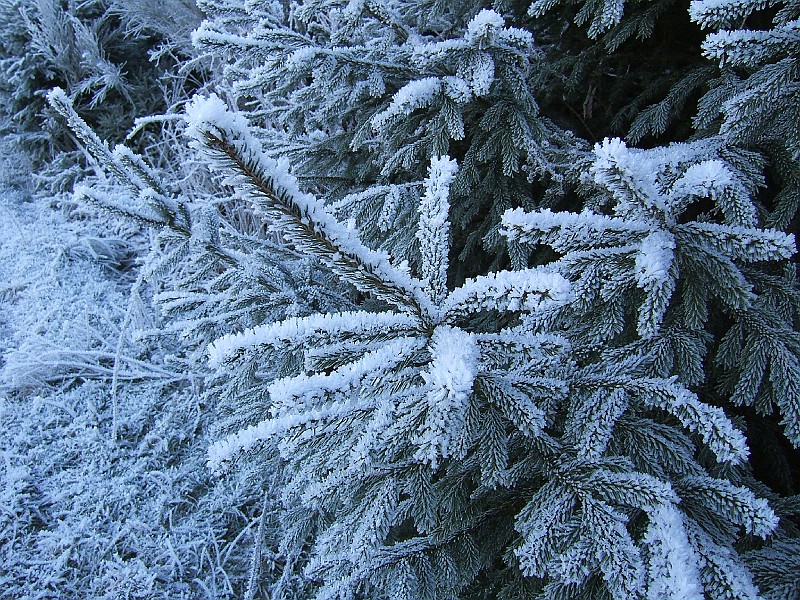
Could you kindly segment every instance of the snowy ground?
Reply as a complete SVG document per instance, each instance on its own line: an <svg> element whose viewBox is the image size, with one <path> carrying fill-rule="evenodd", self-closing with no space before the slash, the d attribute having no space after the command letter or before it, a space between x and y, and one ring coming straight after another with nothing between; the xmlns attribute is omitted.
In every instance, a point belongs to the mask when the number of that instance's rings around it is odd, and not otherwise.
<svg viewBox="0 0 800 600"><path fill-rule="evenodd" d="M211 481L205 468L206 416L190 385L177 384L149 361L148 349L126 341L119 347L120 331L130 304L130 254L123 240L92 221L64 217L67 211L52 200L34 199L23 169L7 164L0 168L0 511L0 599L45 598L227 598L239 595L249 560L254 520L248 509L232 505L229 483ZM126 357L117 392L116 440L114 436L115 414L111 380L117 353ZM234 540L229 531L245 531Z"/></svg>

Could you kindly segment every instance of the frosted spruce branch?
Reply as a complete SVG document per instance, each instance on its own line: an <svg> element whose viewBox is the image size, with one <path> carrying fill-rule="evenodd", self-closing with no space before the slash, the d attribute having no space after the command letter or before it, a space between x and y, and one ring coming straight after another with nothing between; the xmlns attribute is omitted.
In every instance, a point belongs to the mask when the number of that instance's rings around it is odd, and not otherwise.
<svg viewBox="0 0 800 600"><path fill-rule="evenodd" d="M621 140L607 140L595 146L594 180L609 192L614 217L587 210L580 213L554 212L546 209L533 212L516 209L506 211L502 218L502 231L509 240L530 245L541 243L549 245L563 256L551 266L566 275L586 297L597 295L606 300L622 297L622 290L639 287L646 295L639 305L638 333L643 337L653 337L659 333L683 270L693 267L705 271L703 278L711 283L709 291L719 297L731 311L747 309L755 298L751 285L743 275L740 263L788 260L795 252L795 237L780 231L755 227L755 207L738 179L722 161L712 158L699 145L677 144L668 149L641 150L629 149ZM696 220L681 223L679 219L691 204L703 198L712 199L726 223Z"/></svg>
<svg viewBox="0 0 800 600"><path fill-rule="evenodd" d="M272 230L278 232L301 250L312 254L359 289L413 313L423 321L428 321L433 308L422 290L420 282L390 263L388 255L371 250L362 244L355 233L344 228L316 198L299 190L296 179L288 172L288 166L266 155L249 131L247 121L242 115L230 112L216 95L206 98L197 98L187 106L187 134L194 139L194 146L210 158L213 164L226 175L226 182L237 190L237 195L250 202Z"/></svg>
<svg viewBox="0 0 800 600"><path fill-rule="evenodd" d="M101 140L83 119L78 115L66 93L61 88L55 88L46 96L50 104L66 121L69 127L100 167L111 172L117 181L122 184L132 197L142 202L153 213L149 214L128 205L123 205L97 190L90 189L86 186L79 186L76 190L77 194L128 218L142 222L150 226L166 226L187 238L191 233L191 220L188 209L183 203L176 200L161 183L156 175L151 171L142 158L123 145L118 145L114 150L110 150L107 143Z"/></svg>
<svg viewBox="0 0 800 600"><path fill-rule="evenodd" d="M241 271L251 271L252 257L222 245L216 223L217 215L210 211L200 218L192 213L186 198L181 195L170 192L160 177L146 162L143 158L121 143L111 150L108 146L76 112L67 94L59 88L54 88L48 95L48 100L53 108L62 116L99 168L109 171L116 181L124 187L131 197L122 201L116 196L96 187L81 185L76 186L75 195L127 220L134 221L148 227L165 228L186 243L193 239L201 242L203 248L223 264ZM256 279L264 289L275 289L274 284L263 274L257 274ZM178 256L186 249L174 248L168 254Z"/></svg>
<svg viewBox="0 0 800 600"><path fill-rule="evenodd" d="M216 369L240 360L247 354L259 354L269 352L284 352L302 347L306 345L315 346L340 342L346 340L356 340L375 331L381 332L379 337L388 338L394 336L411 334L419 329L419 323L412 315L389 312L375 313L361 311L333 314L320 314L291 318L275 323L267 324L248 329L240 333L222 336L209 345L208 351L210 366Z"/></svg>
<svg viewBox="0 0 800 600"><path fill-rule="evenodd" d="M417 232L417 237L420 243L421 274L427 290L435 304L440 304L447 294L447 272L449 263L450 235L450 224L448 219L449 203L449 190L457 169L457 163L447 156L432 159L429 174L425 181L425 192L422 197L420 207L420 226Z"/></svg>

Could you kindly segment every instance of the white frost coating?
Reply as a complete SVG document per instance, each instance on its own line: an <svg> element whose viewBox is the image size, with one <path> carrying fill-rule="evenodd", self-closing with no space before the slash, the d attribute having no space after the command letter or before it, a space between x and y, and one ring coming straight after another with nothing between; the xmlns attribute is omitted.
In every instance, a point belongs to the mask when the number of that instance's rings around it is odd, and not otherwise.
<svg viewBox="0 0 800 600"><path fill-rule="evenodd" d="M349 230L330 214L324 204L311 195L300 190L297 180L289 171L289 163L284 159L276 160L264 153L260 144L251 134L247 120L242 114L229 111L223 100L213 94L207 98L197 96L186 106L187 135L194 140L191 145L214 160L219 152L207 147L207 134L211 133L219 136L236 148L242 156L254 162L263 176L270 179L276 195L305 215L303 223L313 223L317 233L321 233L338 249L372 270L382 281L393 285L415 299L425 311L431 308L421 289L421 282L411 277L409 273L392 265L386 252L372 250L366 247L354 232ZM268 220L267 224L273 230L279 231L286 224ZM254 203L257 214L263 215L263 208Z"/></svg>
<svg viewBox="0 0 800 600"><path fill-rule="evenodd" d="M699 558L689 541L680 510L670 503L662 505L648 515L650 523L643 541L648 547L648 580L647 596L648 600L703 600L704 594L699 568Z"/></svg>
<svg viewBox="0 0 800 600"><path fill-rule="evenodd" d="M208 97L196 96L186 105L186 113L185 120L188 126L184 133L197 142L203 144L205 140L205 134L210 124L221 129L247 129L247 120L239 113L231 112L223 101L216 94L212 94Z"/></svg>
<svg viewBox="0 0 800 600"><path fill-rule="evenodd" d="M602 11L599 20L595 20L589 28L589 35L594 38L600 33L619 23L623 14L625 6L625 0L612 0L604 3Z"/></svg>
<svg viewBox="0 0 800 600"><path fill-rule="evenodd" d="M673 234L664 230L657 230L643 239L636 254L634 270L638 286L647 292L646 296L639 309L639 316L637 324L637 330L642 337L649 337L658 333L660 327L675 287L675 274L671 272L676 244Z"/></svg>
<svg viewBox="0 0 800 600"><path fill-rule="evenodd" d="M327 421L343 417L357 410L368 410L374 407L371 400L364 400L357 394L349 394L348 391L358 388L367 377L389 371L411 353L422 346L423 342L420 338L403 338L389 342L380 349L366 354L360 360L343 366L329 375L299 376L277 380L268 387L273 402L289 409L285 412L272 410L274 417L239 431L212 445L208 451L208 467L214 472L219 471L224 463L230 461L237 454L253 447L257 444L295 428L322 421ZM314 404L315 400L325 400Z"/></svg>
<svg viewBox="0 0 800 600"><path fill-rule="evenodd" d="M296 71L298 72L307 67L321 51L320 48L313 46L305 46L294 51L286 58L286 68L292 71Z"/></svg>
<svg viewBox="0 0 800 600"><path fill-rule="evenodd" d="M373 331L411 331L417 324L417 320L409 314L400 314L388 312L374 313L359 311L333 314L316 314L304 317L294 317L278 322L255 327L236 334L228 334L212 342L208 348L209 366L216 370L226 362L253 348L279 347L290 344L301 344L309 338L323 335L327 338L335 336L336 332L344 331L358 335Z"/></svg>
<svg viewBox="0 0 800 600"><path fill-rule="evenodd" d="M506 210L502 217L501 223L502 227L501 231L510 241L535 242L539 239L539 233L549 233L561 230L562 235L568 232L576 241L597 243L597 238L607 232L617 234L639 234L651 231L650 227L644 224L620 218L597 214L587 210L580 213L562 212L554 212L549 209L545 209L533 212L526 212L520 208Z"/></svg>
<svg viewBox="0 0 800 600"><path fill-rule="evenodd" d="M670 278L670 269L674 255L675 243L674 236L667 231L659 230L652 233L643 239L635 261L635 271L638 287L647 289L664 282Z"/></svg>
<svg viewBox="0 0 800 600"><path fill-rule="evenodd" d="M419 40L412 44L412 61L417 65L423 68L430 65L433 60L440 60L445 56L463 50L469 46L467 42L462 38L456 38L430 43L424 43Z"/></svg>
<svg viewBox="0 0 800 600"><path fill-rule="evenodd" d="M590 170L596 183L604 186L611 191L617 201L617 205L614 208L616 214L623 217L630 216L646 217L640 209L654 208L665 215L669 211L653 180L656 170L652 160L647 159L647 154L640 150L630 150L620 138L607 139L595 145L594 150L596 159Z"/></svg>
<svg viewBox="0 0 800 600"><path fill-rule="evenodd" d="M225 463L233 459L236 454L249 450L258 444L292 429L321 421L325 421L348 415L360 407L359 403L350 401L329 404L319 410L309 410L302 413L287 415L277 419L266 420L235 433L213 444L209 449L207 455L207 467L214 473L221 471Z"/></svg>
<svg viewBox="0 0 800 600"><path fill-rule="evenodd" d="M768 501L764 498L758 498L747 488L741 487L737 489L741 492L740 493L748 497L748 504L754 509L745 516L749 517L742 524L748 533L765 539L773 533L779 524L780 519L770 507Z"/></svg>
<svg viewBox="0 0 800 600"><path fill-rule="evenodd" d="M359 387L363 379L371 375L376 376L390 370L422 345L421 338L400 338L386 343L383 347L367 353L358 360L342 366L329 374L299 375L276 380L269 385L268 390L272 403L278 406L294 407L296 401L307 402L312 400L325 398L331 395Z"/></svg>
<svg viewBox="0 0 800 600"><path fill-rule="evenodd" d="M255 49L262 48L268 50L271 48L271 43L267 40L262 40L252 36L246 36L223 33L202 25L191 33L191 39L193 44L197 48L209 45L215 45L233 47L242 47L250 49Z"/></svg>
<svg viewBox="0 0 800 600"><path fill-rule="evenodd" d="M468 102L472 97L472 87L468 81L461 77L447 76L442 79L444 87L444 92L446 96L455 102L461 104Z"/></svg>
<svg viewBox="0 0 800 600"><path fill-rule="evenodd" d="M580 424L576 447L580 455L593 459L599 459L606 450L612 434L614 423L629 407L627 394L619 388L610 392L604 391L598 392L591 402L581 405L581 411L576 413L576 422Z"/></svg>
<svg viewBox="0 0 800 600"><path fill-rule="evenodd" d="M722 211L728 223L748 227L755 227L757 223L757 215L756 208L750 200L748 191L736 178L721 160L706 160L689 167L683 175L672 187L670 195L674 197L710 197Z"/></svg>
<svg viewBox="0 0 800 600"><path fill-rule="evenodd" d="M396 92L389 106L383 111L375 115L372 120L373 130L382 131L394 118L410 115L413 111L428 105L436 94L440 93L442 89L442 81L436 77L427 77L422 79L411 81Z"/></svg>
<svg viewBox="0 0 800 600"><path fill-rule="evenodd" d="M778 230L747 228L704 222L692 222L675 227L683 234L699 238L716 250L732 258L749 262L788 259L796 253L796 241L793 234L786 234Z"/></svg>
<svg viewBox="0 0 800 600"><path fill-rule="evenodd" d="M483 9L469 22L465 36L465 40L472 45L476 45L480 48L487 46L486 42L500 42L522 48L527 48L533 45L533 37L531 33L523 29L512 27L504 28L504 18L492 9Z"/></svg>
<svg viewBox="0 0 800 600"><path fill-rule="evenodd" d="M486 96L489 93L491 86L495 79L495 63L488 51L475 54L458 66L458 76L469 83L473 94L478 97Z"/></svg>
<svg viewBox="0 0 800 600"><path fill-rule="evenodd" d="M425 422L414 442L420 447L415 454L416 459L430 464L435 469L440 458L446 458L452 455L452 442L461 432L465 423L465 415L475 376L479 367L480 353L473 335L460 329L443 325L436 328L432 336L430 349L433 359L428 368L422 375L427 389L426 393L427 413Z"/></svg>
<svg viewBox="0 0 800 600"><path fill-rule="evenodd" d="M420 219L417 237L420 241L421 267L422 280L435 305L441 304L447 293L447 278L450 223L448 219L449 205L449 190L458 168L456 161L446 155L431 160L428 176L425 181L425 190L420 203Z"/></svg>
<svg viewBox="0 0 800 600"><path fill-rule="evenodd" d="M776 28L770 31L735 30L737 31L722 30L708 35L702 44L702 52L705 57L714 60L718 60L721 66L743 66L754 67L769 57L771 47L779 36L781 28ZM756 91L750 90L735 95L725 103L725 112L729 114L736 111L736 106L742 98L746 98Z"/></svg>
<svg viewBox="0 0 800 600"><path fill-rule="evenodd" d="M773 0L695 0L690 3L689 12L691 20L699 24L704 28L730 26L755 11L761 10L771 4Z"/></svg>
<svg viewBox="0 0 800 600"><path fill-rule="evenodd" d="M695 197L710 197L723 212L728 222L752 227L756 225L756 213L748 190L737 178L730 166L722 160L707 157L713 149L704 150L695 144L674 144L668 147L649 150L629 149L620 139L607 139L595 146L596 159L591 169L595 181L608 189L616 200L614 211L617 216L655 225L673 227L682 213ZM669 175L682 164L691 165L670 187L663 175Z"/></svg>
<svg viewBox="0 0 800 600"><path fill-rule="evenodd" d="M726 187L734 184L734 176L721 160L708 160L690 166L672 188L673 193L677 193L685 195L706 196L719 191Z"/></svg>
<svg viewBox="0 0 800 600"><path fill-rule="evenodd" d="M519 271L506 271L493 273L466 281L464 285L451 292L443 305L447 314L454 316L463 312L472 312L489 309L530 312L569 303L575 298L569 281L557 273L540 269L528 269Z"/></svg>
<svg viewBox="0 0 800 600"><path fill-rule="evenodd" d="M347 21L351 21L356 19L361 16L364 10L365 6L365 0L350 0L345 8L342 12L343 16Z"/></svg>
<svg viewBox="0 0 800 600"><path fill-rule="evenodd" d="M715 540L698 525L694 524L690 521L686 525L687 533L693 547L697 548L700 559L700 566L702 570L709 568L725 573L726 587L729 592L728 597L747 600L760 600L764 598L754 584L750 573L746 568L742 568L741 558L737 556L736 552L731 546L718 544Z"/></svg>
<svg viewBox="0 0 800 600"><path fill-rule="evenodd" d="M469 22L465 36L466 40L471 43L480 42L485 39L490 39L493 31L503 29L504 23L503 17L493 10L487 9L483 9L474 16Z"/></svg>
<svg viewBox="0 0 800 600"><path fill-rule="evenodd" d="M431 61L441 61L443 57L452 55L467 48L487 49L491 47L502 47L526 50L532 49L534 39L530 32L516 27L504 27L504 21L501 15L490 9L483 9L469 23L463 38L455 39L449 39L432 43L425 43L417 39L412 43L413 51L413 59L417 65L423 67L431 65ZM464 60L459 56L458 61Z"/></svg>
<svg viewBox="0 0 800 600"><path fill-rule="evenodd" d="M370 92L370 96L374 98L380 98L385 94L386 88L384 79L379 69L375 66L370 72L367 80Z"/></svg>
<svg viewBox="0 0 800 600"><path fill-rule="evenodd" d="M645 393L640 396L643 402L672 414L689 430L700 435L704 443L714 454L719 462L724 463L738 464L747 460L749 453L746 438L732 423L721 408L702 403L694 393L678 385L670 385L667 389L663 389L661 381L651 380L640 379L635 382Z"/></svg>
<svg viewBox="0 0 800 600"><path fill-rule="evenodd" d="M534 44L534 39L532 34L526 30L514 27L509 27L498 33L498 37L505 43L511 46L515 46L521 49L532 49Z"/></svg>
<svg viewBox="0 0 800 600"><path fill-rule="evenodd" d="M527 14L531 16L537 17L541 16L558 4L558 0L535 0L528 6Z"/></svg>
<svg viewBox="0 0 800 600"><path fill-rule="evenodd" d="M718 479L710 480L706 477L698 476L684 478L683 485L698 490L708 489L707 504L712 505L724 505L727 518L732 522L742 526L747 533L765 539L774 532L778 525L780 520L764 498L759 498L747 487L735 485L727 479Z"/></svg>
<svg viewBox="0 0 800 600"><path fill-rule="evenodd" d="M225 103L214 93L207 97L196 96L186 105L186 135L193 139L191 145L202 153L208 153L206 146L206 133L219 134L243 153L252 156L264 170L266 175L273 179L273 184L277 191L289 196L294 203L316 217L318 212L326 226L332 220L331 227L337 230L340 226L326 212L323 206L311 195L300 191L296 178L289 172L289 163L284 160L276 160L263 152L261 145L251 134L248 121L241 113L230 111Z"/></svg>

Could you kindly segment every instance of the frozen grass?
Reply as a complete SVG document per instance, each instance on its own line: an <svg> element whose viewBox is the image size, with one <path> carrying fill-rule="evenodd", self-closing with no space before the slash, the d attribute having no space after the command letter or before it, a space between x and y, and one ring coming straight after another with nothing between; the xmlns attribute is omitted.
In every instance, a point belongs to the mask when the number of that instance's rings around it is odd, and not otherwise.
<svg viewBox="0 0 800 600"><path fill-rule="evenodd" d="M33 199L20 166L7 162L0 167L0 345L0 599L240 598L246 586L262 505L270 509L262 531L272 525L272 501L264 502L259 480L210 480L204 464L209 443L205 433L215 410L201 403L197 376L163 362L166 348L149 348L131 341L122 327L127 313L130 328L156 323L145 302L132 302L130 292L137 240L87 218L69 218L56 199ZM261 551L262 568L279 575L280 559L266 547ZM117 356L118 384L113 398L111 381Z"/></svg>

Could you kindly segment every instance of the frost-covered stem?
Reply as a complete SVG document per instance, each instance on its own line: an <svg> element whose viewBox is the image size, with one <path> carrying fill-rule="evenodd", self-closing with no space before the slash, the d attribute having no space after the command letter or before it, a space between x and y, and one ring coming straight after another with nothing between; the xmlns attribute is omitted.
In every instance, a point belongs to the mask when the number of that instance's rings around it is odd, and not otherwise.
<svg viewBox="0 0 800 600"><path fill-rule="evenodd" d="M130 207L111 204L94 190L82 186L76 189L76 193L104 208L153 227L167 227L185 239L191 237L191 219L186 205L171 197L163 186L149 169L141 157L120 144L112 152L107 146L75 111L69 98L61 88L55 88L48 95L48 100L53 108L66 120L70 128L84 145L90 156L103 167L107 168L122 185L135 197L149 197L151 206L159 216L154 218ZM206 244L204 249L230 267L243 268L240 258L218 245ZM266 280L261 280L262 284L267 285Z"/></svg>
<svg viewBox="0 0 800 600"><path fill-rule="evenodd" d="M715 455L719 462L736 465L746 461L749 455L746 437L737 429L721 408L703 403L694 393L680 385L675 377L668 379L649 378L633 379L624 377L590 376L576 378L573 382L573 387L593 390L600 388L612 389L619 388L624 389L645 406L663 410L679 420L682 426L701 437L704 443Z"/></svg>
<svg viewBox="0 0 800 600"><path fill-rule="evenodd" d="M422 321L427 321L425 310L412 292L382 278L355 253L346 251L333 242L326 233L314 223L290 197L277 191L270 177L260 171L256 162L247 160L236 144L226 138L222 130L217 128L217 132L206 130L204 134L206 147L224 157L236 171L244 175L256 194L267 202L259 206L267 216L272 216L278 221L289 222L292 227L283 230L284 235L313 254L363 292L374 293L386 300L413 313Z"/></svg>
<svg viewBox="0 0 800 600"><path fill-rule="evenodd" d="M54 88L47 96L50 105L66 120L69 127L88 152L91 158L104 168L108 169L133 197L146 199L152 210L157 214L157 218L149 217L127 207L113 206L112 208L132 218L142 220L151 225L166 226L186 237L191 236L189 214L185 206L173 199L146 166L141 158L123 146L117 146L114 151L110 150L107 144L99 138L87 123L78 115L66 93L61 88ZM85 194L95 201L105 206L106 202L95 195Z"/></svg>
<svg viewBox="0 0 800 600"><path fill-rule="evenodd" d="M128 133L125 138L125 141L131 141L139 132L143 130L149 125L155 123L162 124L170 122L181 122L183 119L182 115L178 114L167 114L163 115L151 115L144 117L136 117L134 120L134 126Z"/></svg>
<svg viewBox="0 0 800 600"><path fill-rule="evenodd" d="M148 198L150 206L158 216L155 220L126 207L116 207L131 217L147 221L151 224L165 225L185 236L190 235L189 224L189 215L185 206L171 198L167 191L149 170L142 159L124 146L118 146L112 151L77 113L66 93L60 88L55 88L46 96L51 105L66 121L68 126L88 151L89 155L103 167L109 170L114 176L128 191L134 198Z"/></svg>
<svg viewBox="0 0 800 600"><path fill-rule="evenodd" d="M429 174L425 181L425 192L421 199L419 229L416 235L420 243L421 267L421 276L434 303L440 306L447 294L447 279L450 225L448 218L449 208L449 189L457 169L457 163L446 155L439 158L432 158L429 170Z"/></svg>
<svg viewBox="0 0 800 600"><path fill-rule="evenodd" d="M257 589L257 579L260 572L260 567L266 519L266 515L269 504L269 494L265 491L261 515L260 515L258 528L255 536L255 540L247 589L243 600L254 600Z"/></svg>
<svg viewBox="0 0 800 600"><path fill-rule="evenodd" d="M112 399L112 442L117 442L118 418L118 396L117 392L119 376L119 370L124 342L124 338L126 330L130 323L133 313L134 299L138 294L140 289L144 282L144 271L141 270L130 292L130 298L124 319L120 329L115 352L111 391Z"/></svg>
<svg viewBox="0 0 800 600"><path fill-rule="evenodd" d="M105 367L98 361L113 361L115 357L114 353L99 351L70 351L48 350L38 354L36 360L24 375L26 379L22 383L14 382L0 384L0 390L5 392L29 385L29 382L35 382L36 386L53 383L63 383L67 378L84 377L97 379L112 377L115 370L111 367ZM118 380L123 381L133 381L156 380L173 383L189 380L192 375L166 371L152 364L126 356L120 356L120 362L142 370L118 370Z"/></svg>
<svg viewBox="0 0 800 600"><path fill-rule="evenodd" d="M120 165L106 143L102 141L82 118L76 112L67 94L60 88L56 87L48 93L47 98L52 108L56 110L66 121L71 131L75 134L94 160L110 170L120 183L124 185L133 196L138 196L141 191L141 182L136 182L129 172Z"/></svg>

